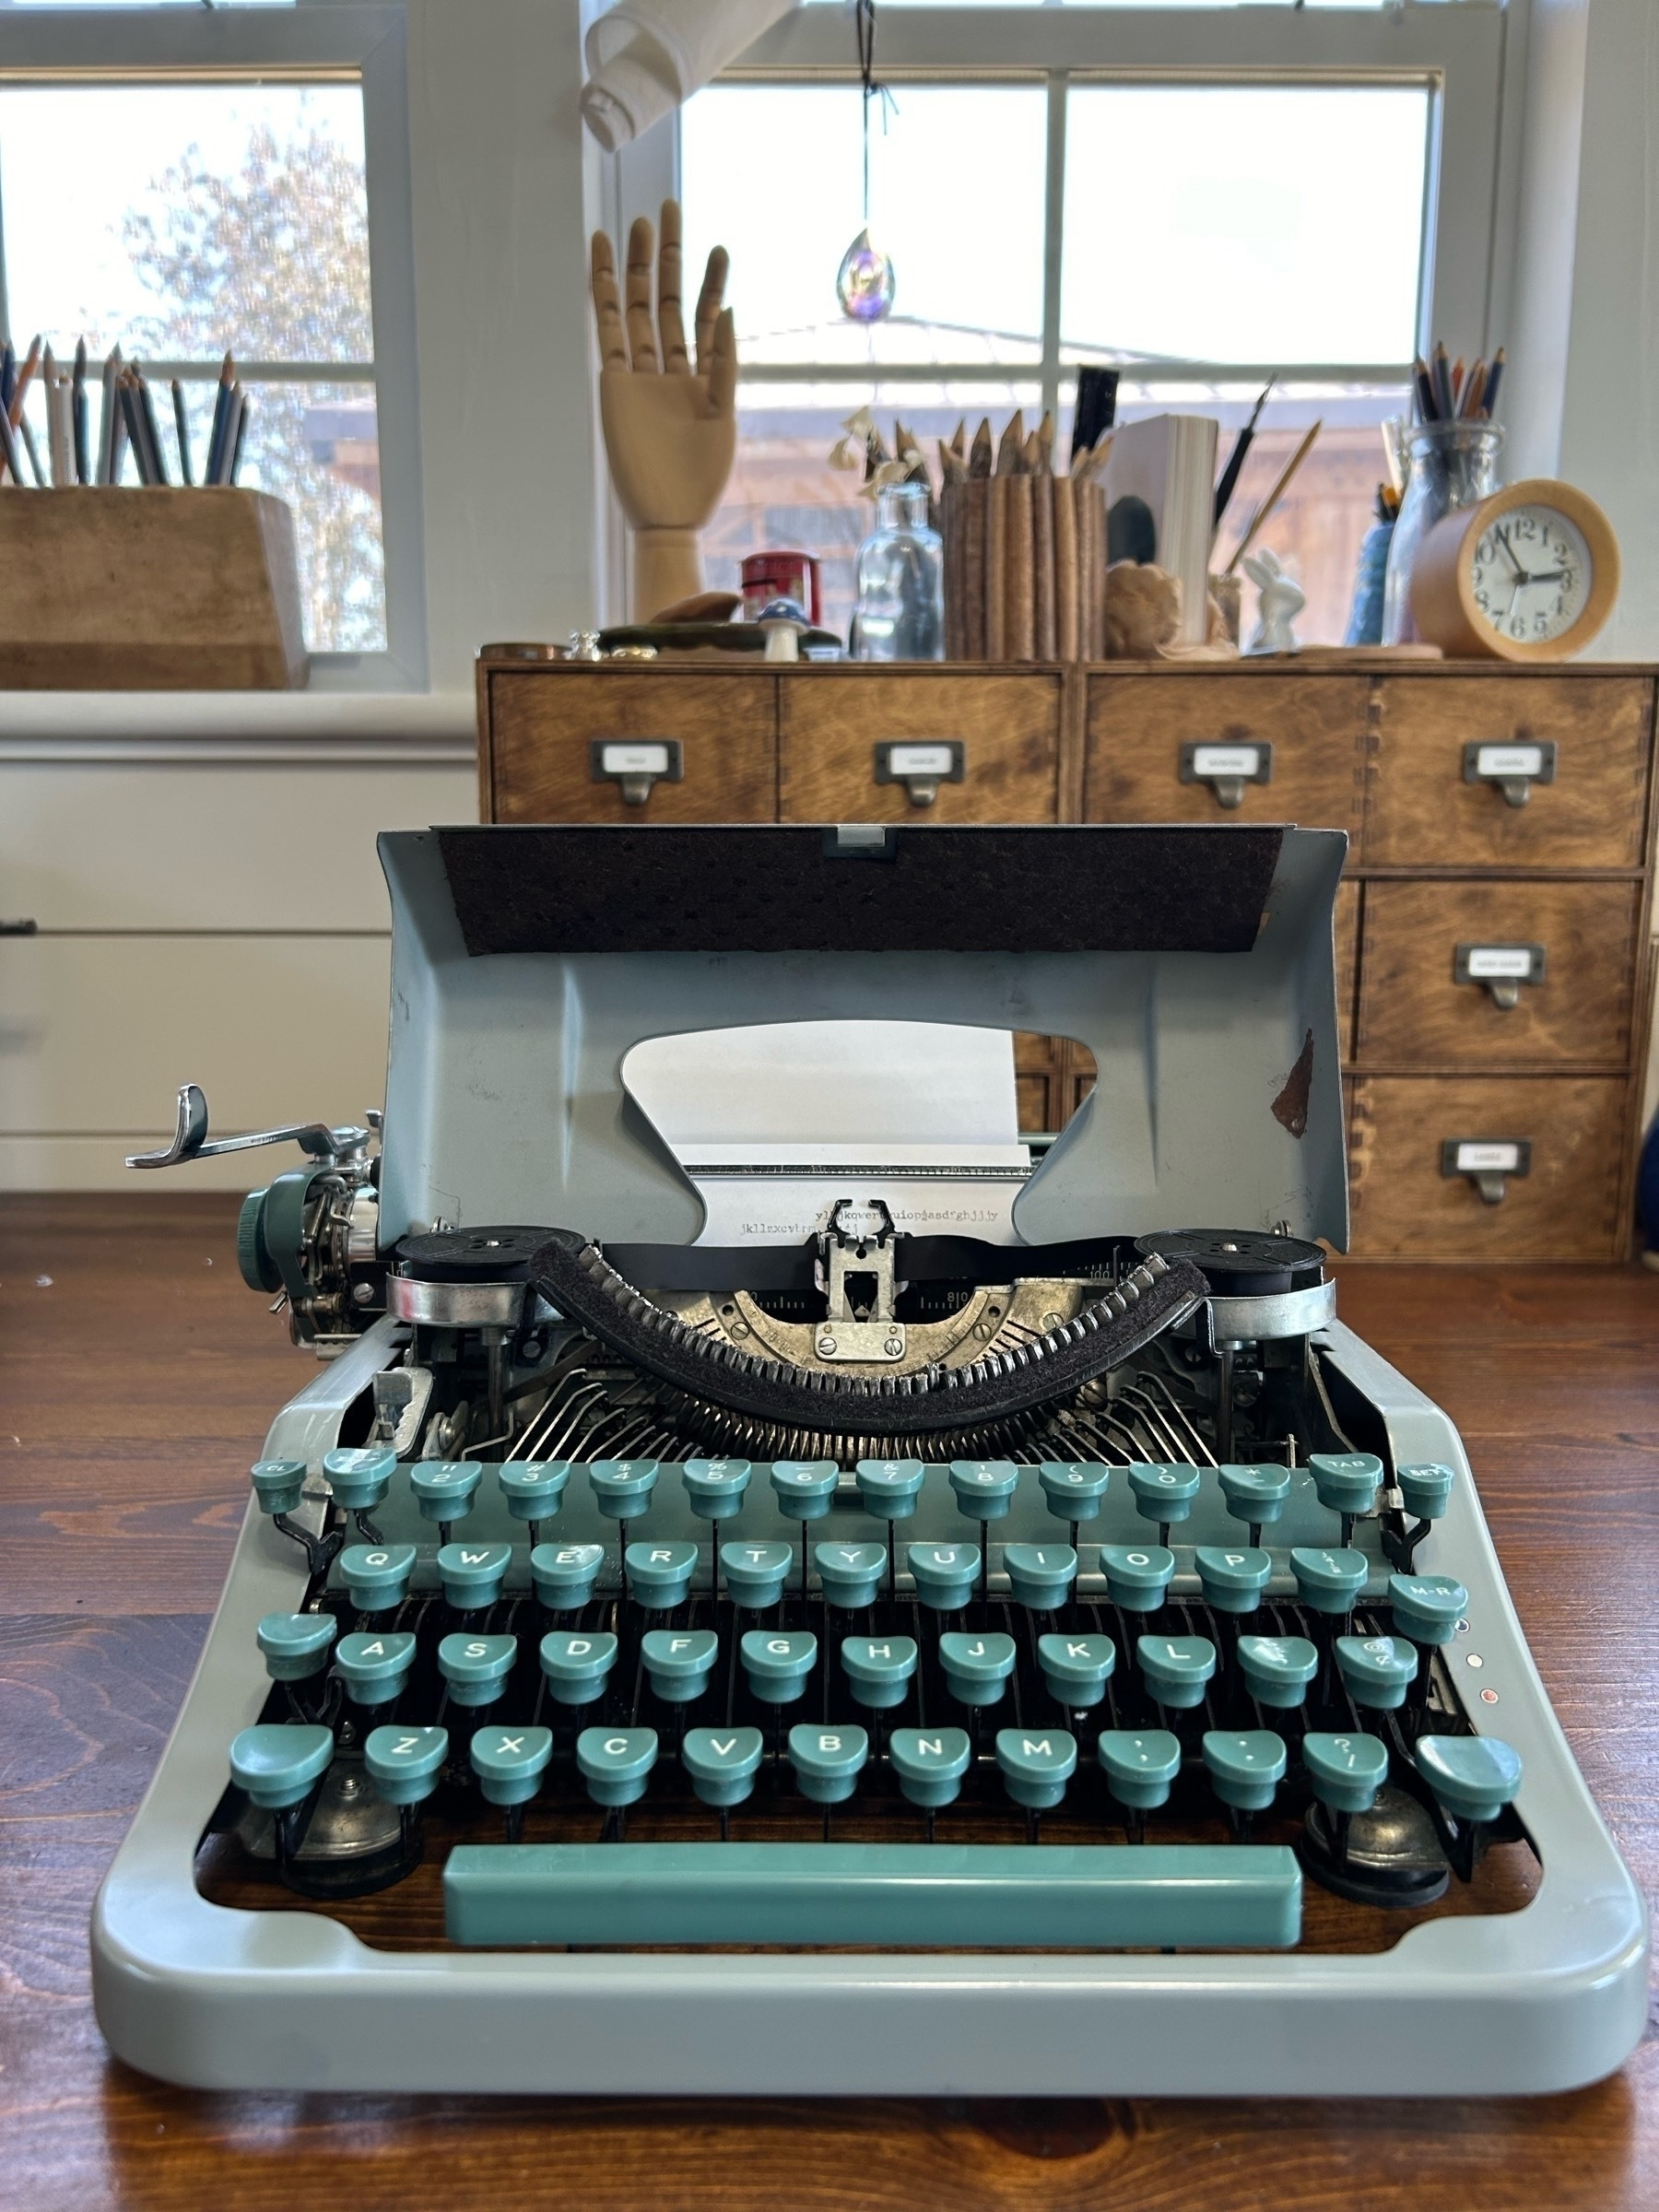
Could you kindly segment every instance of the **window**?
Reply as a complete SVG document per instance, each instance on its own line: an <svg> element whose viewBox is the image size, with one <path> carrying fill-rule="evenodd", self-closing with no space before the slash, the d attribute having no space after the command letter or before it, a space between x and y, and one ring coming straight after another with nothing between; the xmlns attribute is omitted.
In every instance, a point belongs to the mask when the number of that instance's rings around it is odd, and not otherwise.
<svg viewBox="0 0 1659 2212"><path fill-rule="evenodd" d="M851 610L853 553L872 522L856 478L828 465L845 418L868 405L885 433L899 419L929 453L959 423L1053 410L1065 452L1080 363L1118 368L1120 420L1176 408L1218 417L1223 454L1270 376L1274 391L1218 544L1222 560L1302 432L1317 418L1324 430L1265 536L1309 594L1299 632L1310 641L1342 637L1358 551L1385 466L1381 424L1406 408L1408 361L1430 329L1470 355L1484 348L1500 47L1496 8L1409 8L1384 26L1372 9L1239 8L1236 19L1183 17L1182 6L1112 11L1033 3L1023 18L985 17L949 4L883 17L877 72L894 95L886 124L872 108L870 226L898 271L898 299L890 319L865 330L841 318L832 288L840 255L861 224L860 105L847 24L827 6L805 9L768 42L766 65L704 90L681 112L677 159L691 266L716 239L730 249L741 366L738 465L704 546L711 583L735 584L741 554L762 545L802 544L823 560L827 620L844 631Z"/></svg>
<svg viewBox="0 0 1659 2212"><path fill-rule="evenodd" d="M180 445L166 385L178 380L194 470L203 463L223 354L230 352L251 405L240 482L284 499L294 512L305 632L322 679L411 680L422 657L409 576L419 545L391 543L399 505L382 483L382 453L413 462L412 412L403 393L393 394L393 439L384 438L382 312L397 288L371 250L371 157L360 45L386 23L386 10L239 9L235 17L200 21L159 7L91 21L62 6L0 15L0 326L22 354L38 333L65 367L84 337L91 360L88 390L96 423L99 366L112 347L143 364L157 398L164 463L171 481L182 481ZM13 67L13 45L24 34L49 48L56 66ZM49 451L38 379L25 414L43 466ZM201 50L178 65L180 47Z"/></svg>

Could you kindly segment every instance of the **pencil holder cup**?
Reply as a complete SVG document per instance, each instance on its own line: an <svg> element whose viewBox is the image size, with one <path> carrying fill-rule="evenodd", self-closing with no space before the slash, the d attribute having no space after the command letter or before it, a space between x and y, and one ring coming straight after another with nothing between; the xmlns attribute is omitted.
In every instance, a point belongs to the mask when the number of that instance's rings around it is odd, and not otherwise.
<svg viewBox="0 0 1659 2212"><path fill-rule="evenodd" d="M1387 553L1381 641L1389 646L1416 641L1418 634L1410 608L1411 571L1419 547L1432 527L1447 514L1471 506L1498 489L1497 458L1504 438L1502 427L1482 420L1453 420L1418 425L1409 434L1407 479Z"/></svg>

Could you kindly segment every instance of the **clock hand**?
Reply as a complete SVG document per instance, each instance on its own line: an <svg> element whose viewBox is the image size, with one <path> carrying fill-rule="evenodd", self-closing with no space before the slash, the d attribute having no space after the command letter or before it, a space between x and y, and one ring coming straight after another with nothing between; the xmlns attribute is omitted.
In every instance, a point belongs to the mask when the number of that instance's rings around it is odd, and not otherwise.
<svg viewBox="0 0 1659 2212"><path fill-rule="evenodd" d="M1495 528L1493 532L1494 540L1501 548L1510 564L1521 580L1525 581L1525 573L1512 548L1507 533Z"/></svg>

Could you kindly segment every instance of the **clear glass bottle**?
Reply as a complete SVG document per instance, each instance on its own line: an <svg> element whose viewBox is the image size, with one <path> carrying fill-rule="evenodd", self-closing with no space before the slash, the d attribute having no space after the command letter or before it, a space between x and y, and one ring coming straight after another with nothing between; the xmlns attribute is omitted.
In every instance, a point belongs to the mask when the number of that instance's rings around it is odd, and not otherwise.
<svg viewBox="0 0 1659 2212"><path fill-rule="evenodd" d="M923 483L905 483L883 488L877 494L877 527L859 548L856 564L857 602L851 632L853 658L874 662L938 660L944 656L943 542L928 523L929 492Z"/></svg>
<svg viewBox="0 0 1659 2212"><path fill-rule="evenodd" d="M1416 425L1408 434L1407 481L1388 548L1381 641L1386 646L1417 641L1418 634L1410 606L1410 579L1418 549L1432 526L1447 514L1472 505L1498 489L1497 459L1504 436L1501 426L1474 419Z"/></svg>

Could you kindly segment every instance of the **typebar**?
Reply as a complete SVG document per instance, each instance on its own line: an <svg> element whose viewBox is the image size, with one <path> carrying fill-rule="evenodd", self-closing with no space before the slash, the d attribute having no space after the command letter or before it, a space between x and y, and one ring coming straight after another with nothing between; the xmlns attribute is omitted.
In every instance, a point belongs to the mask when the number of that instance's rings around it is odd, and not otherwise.
<svg viewBox="0 0 1659 2212"><path fill-rule="evenodd" d="M1041 1846L712 1842L456 1845L443 1876L448 1936L462 1946L794 1944L954 1948L1289 1948L1300 1937L1302 1879L1292 1852L1283 1847L1242 1845Z"/></svg>

